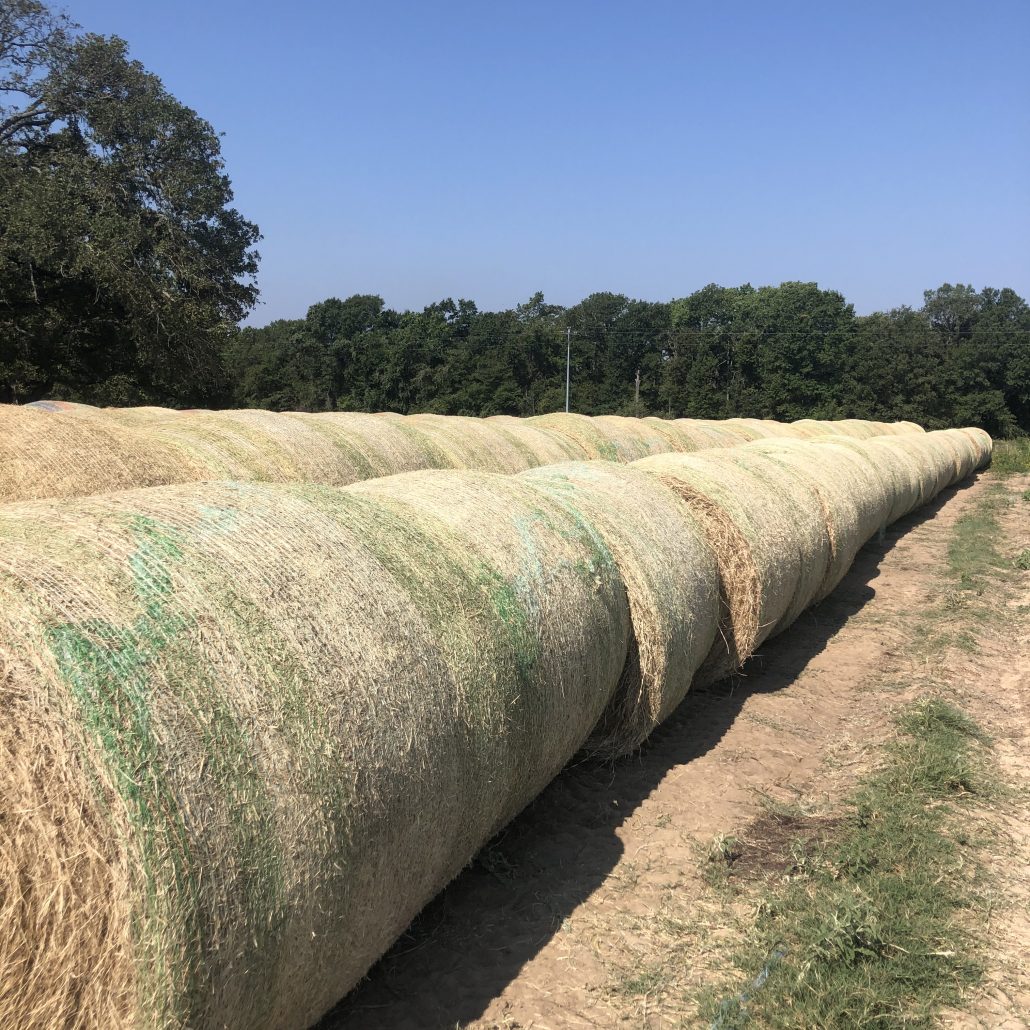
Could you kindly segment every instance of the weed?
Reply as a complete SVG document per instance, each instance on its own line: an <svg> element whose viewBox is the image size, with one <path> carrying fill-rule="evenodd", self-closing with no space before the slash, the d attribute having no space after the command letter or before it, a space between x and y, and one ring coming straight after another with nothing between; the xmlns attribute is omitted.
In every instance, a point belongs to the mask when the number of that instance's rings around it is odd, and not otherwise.
<svg viewBox="0 0 1030 1030"><path fill-rule="evenodd" d="M1013 564L1018 569L1025 571L1030 571L1030 548L1025 548L1014 560Z"/></svg>

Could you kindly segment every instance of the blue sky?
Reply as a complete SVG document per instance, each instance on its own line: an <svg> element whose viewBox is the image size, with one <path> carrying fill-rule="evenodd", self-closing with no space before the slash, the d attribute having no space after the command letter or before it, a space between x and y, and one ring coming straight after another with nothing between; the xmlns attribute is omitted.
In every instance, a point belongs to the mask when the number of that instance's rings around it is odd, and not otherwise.
<svg viewBox="0 0 1030 1030"><path fill-rule="evenodd" d="M378 292L392 308L418 308L442 297L467 297L486 309L508 308L541 289L551 302L571 304L593 291L611 290L650 300L684 296L709 282L765 284L800 278L842 291L860 312L920 301L922 290L947 281L1030 289L1030 2L962 2L621 2L330 2L70 0L64 9L88 30L126 37L135 56L219 130L239 209L262 227L261 304L250 322L302 316L308 305L331 295Z"/></svg>

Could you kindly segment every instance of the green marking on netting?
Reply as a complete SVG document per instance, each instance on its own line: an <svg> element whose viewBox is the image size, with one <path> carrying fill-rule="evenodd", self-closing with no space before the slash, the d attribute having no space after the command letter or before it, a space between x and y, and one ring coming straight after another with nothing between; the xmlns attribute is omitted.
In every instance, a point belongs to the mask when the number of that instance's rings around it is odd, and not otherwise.
<svg viewBox="0 0 1030 1030"><path fill-rule="evenodd" d="M240 890L253 948L249 961L257 961L277 935L278 921L274 917L282 891L281 859L275 843L273 810L254 769L249 741L206 671L198 668L189 637L191 619L166 607L173 586L171 568L184 559L182 534L150 517L132 516L127 523L137 548L126 560L140 613L124 628L99 619L51 627L46 636L62 676L79 707L87 731L105 753L140 847L145 901L142 913L137 913L133 934L143 947L139 977L155 998L157 1024L167 1015L189 1020L204 993L205 960L216 938L202 894L204 869L219 871L221 860L239 858L235 887ZM173 781L190 770L168 768L151 718L151 673L159 667L176 699L208 717L201 733L204 775L214 779L226 808L232 840L232 855L196 855L201 839L189 837ZM172 941L160 928L151 940L147 926L172 928Z"/></svg>

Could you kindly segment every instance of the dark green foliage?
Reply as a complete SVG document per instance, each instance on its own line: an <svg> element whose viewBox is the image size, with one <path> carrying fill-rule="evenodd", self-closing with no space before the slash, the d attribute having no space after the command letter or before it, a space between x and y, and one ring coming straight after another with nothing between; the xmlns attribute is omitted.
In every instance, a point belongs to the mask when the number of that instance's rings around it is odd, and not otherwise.
<svg viewBox="0 0 1030 1030"><path fill-rule="evenodd" d="M784 283L777 287L709 287L670 303L645 302L610 293L593 294L570 309L547 304L539 293L512 311L482 312L470 301L444 300L418 312L390 312L379 297L332 298L310 308L306 319L243 330L225 354L236 405L305 410L387 410L483 416L492 414L533 415L563 408L566 343L571 341L572 409L581 413L720 418L743 415L781 419L850 417L917 421L931 428L978 424L999 437L1030 431L1030 307L1012 291L946 285L925 295L925 307L858 317L842 295L810 283Z"/></svg>
<svg viewBox="0 0 1030 1030"><path fill-rule="evenodd" d="M200 403L224 396L223 344L256 301L257 229L228 206L233 195L222 165L218 136L209 124L166 92L160 80L128 57L126 43L119 38L77 33L77 27L36 0L6 0L0 7L0 400L22 401L44 396L117 404L156 402Z"/></svg>

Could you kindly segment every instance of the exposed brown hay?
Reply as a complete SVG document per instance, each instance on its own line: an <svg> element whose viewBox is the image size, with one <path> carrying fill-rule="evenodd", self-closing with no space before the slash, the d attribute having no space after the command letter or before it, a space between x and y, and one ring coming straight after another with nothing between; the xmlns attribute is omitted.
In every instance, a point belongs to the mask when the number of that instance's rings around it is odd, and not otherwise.
<svg viewBox="0 0 1030 1030"><path fill-rule="evenodd" d="M696 670L711 650L716 635L718 580L715 554L688 507L659 480L642 471L602 462L557 465L522 473L520 477L592 524L612 553L627 592L631 622L627 660L617 689L585 751L606 758L632 752L673 711L687 693Z"/></svg>
<svg viewBox="0 0 1030 1030"><path fill-rule="evenodd" d="M0 1027L49 1027L88 1030L128 1027L136 988L131 964L125 962L129 939L128 908L124 894L128 863L110 830L111 813L103 810L89 784L91 776L79 756L84 744L80 736L71 737L47 710L38 708L24 682L30 677L21 656L0 651L0 864Z"/></svg>
<svg viewBox="0 0 1030 1030"><path fill-rule="evenodd" d="M663 472L657 463L639 465L678 495L696 520L715 557L719 588L719 613L716 638L696 674L695 682L702 684L711 683L736 671L753 652L758 642L760 630L762 589L751 545L735 520L717 503L691 484L689 477L674 470Z"/></svg>

